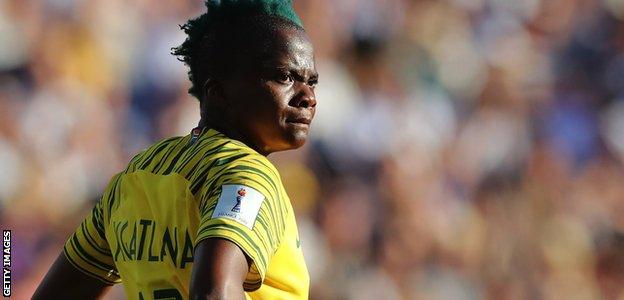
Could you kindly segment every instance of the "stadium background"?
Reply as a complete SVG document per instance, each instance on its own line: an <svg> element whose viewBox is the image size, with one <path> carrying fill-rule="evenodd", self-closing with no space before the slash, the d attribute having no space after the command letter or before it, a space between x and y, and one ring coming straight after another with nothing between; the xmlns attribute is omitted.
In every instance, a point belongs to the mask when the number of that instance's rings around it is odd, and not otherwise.
<svg viewBox="0 0 624 300"><path fill-rule="evenodd" d="M312 299L624 299L624 0L392 0L298 0L295 4L316 47L320 83L317 92L319 107L310 142L301 150L272 155L295 205L312 282ZM65 240L97 198L111 175L122 168L133 154L162 137L187 134L198 119L198 103L187 94L186 68L168 53L185 38L177 26L203 10L199 0L5 0L0 2L0 221L2 228L13 228L13 293L16 299L28 299ZM117 287L108 298L123 298L123 291Z"/></svg>

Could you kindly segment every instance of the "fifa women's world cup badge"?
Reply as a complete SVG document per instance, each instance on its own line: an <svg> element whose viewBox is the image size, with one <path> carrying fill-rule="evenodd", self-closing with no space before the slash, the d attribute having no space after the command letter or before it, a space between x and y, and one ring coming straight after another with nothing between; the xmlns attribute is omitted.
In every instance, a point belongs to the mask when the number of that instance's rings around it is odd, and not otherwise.
<svg viewBox="0 0 624 300"><path fill-rule="evenodd" d="M221 195L220 195L211 218L222 218L234 220L252 229L264 199L264 195L251 187L235 184L233 185L223 185Z"/></svg>
<svg viewBox="0 0 624 300"><path fill-rule="evenodd" d="M242 201L246 194L246 192L244 188L240 188L237 192L238 196L236 198L236 202L235 206L231 209L232 212L236 212L236 213L240 212L241 201Z"/></svg>

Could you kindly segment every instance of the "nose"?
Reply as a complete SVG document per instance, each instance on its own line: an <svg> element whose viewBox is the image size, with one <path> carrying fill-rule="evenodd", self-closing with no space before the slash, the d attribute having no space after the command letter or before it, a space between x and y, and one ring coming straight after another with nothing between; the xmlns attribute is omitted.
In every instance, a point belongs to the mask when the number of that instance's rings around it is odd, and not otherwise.
<svg viewBox="0 0 624 300"><path fill-rule="evenodd" d="M317 102L315 95L314 88L309 85L304 83L300 83L301 88L299 92L291 105L296 107L303 108L313 108L316 106Z"/></svg>

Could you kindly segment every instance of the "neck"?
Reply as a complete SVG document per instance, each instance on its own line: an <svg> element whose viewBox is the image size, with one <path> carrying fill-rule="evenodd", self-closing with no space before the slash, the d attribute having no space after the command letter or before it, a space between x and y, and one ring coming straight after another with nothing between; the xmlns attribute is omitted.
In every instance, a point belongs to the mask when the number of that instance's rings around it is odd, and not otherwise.
<svg viewBox="0 0 624 300"><path fill-rule="evenodd" d="M246 138L239 130L232 128L232 126L223 126L218 124L230 125L226 122L218 121L211 118L202 118L199 123L198 126L202 128L206 127L214 129L220 132L229 138L242 142L246 145L262 155L266 156L271 153L264 151L258 147L253 143L251 139Z"/></svg>

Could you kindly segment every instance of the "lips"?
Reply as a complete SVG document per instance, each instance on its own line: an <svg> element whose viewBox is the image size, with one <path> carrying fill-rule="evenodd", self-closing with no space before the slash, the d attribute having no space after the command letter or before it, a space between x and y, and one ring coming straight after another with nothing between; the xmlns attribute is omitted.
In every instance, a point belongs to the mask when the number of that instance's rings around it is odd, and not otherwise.
<svg viewBox="0 0 624 300"><path fill-rule="evenodd" d="M296 117L298 118L294 118L288 119L285 121L288 123L301 124L308 125L310 124L312 120L311 118L301 117Z"/></svg>

